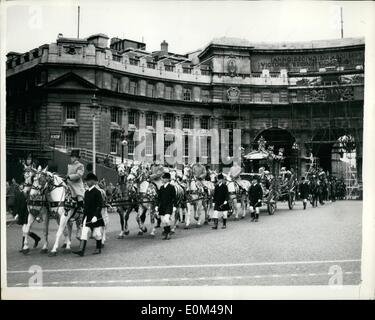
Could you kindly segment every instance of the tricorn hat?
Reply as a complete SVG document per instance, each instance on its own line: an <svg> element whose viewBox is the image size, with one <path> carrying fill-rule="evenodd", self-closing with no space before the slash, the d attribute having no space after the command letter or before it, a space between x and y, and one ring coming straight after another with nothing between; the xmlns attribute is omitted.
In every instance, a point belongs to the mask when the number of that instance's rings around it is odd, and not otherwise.
<svg viewBox="0 0 375 320"><path fill-rule="evenodd" d="M224 177L222 173L220 173L219 175L218 173L217 179L219 180L224 179Z"/></svg>
<svg viewBox="0 0 375 320"><path fill-rule="evenodd" d="M78 149L72 149L71 152L70 157L75 157L80 158L80 150Z"/></svg>
<svg viewBox="0 0 375 320"><path fill-rule="evenodd" d="M98 181L98 179L96 175L94 173L90 172L86 175L86 176L85 180L87 181L91 180L96 181Z"/></svg>
<svg viewBox="0 0 375 320"><path fill-rule="evenodd" d="M167 179L171 179L171 176L169 172L165 172L162 177L162 178Z"/></svg>
<svg viewBox="0 0 375 320"><path fill-rule="evenodd" d="M28 153L26 160L32 160L33 158L31 153Z"/></svg>

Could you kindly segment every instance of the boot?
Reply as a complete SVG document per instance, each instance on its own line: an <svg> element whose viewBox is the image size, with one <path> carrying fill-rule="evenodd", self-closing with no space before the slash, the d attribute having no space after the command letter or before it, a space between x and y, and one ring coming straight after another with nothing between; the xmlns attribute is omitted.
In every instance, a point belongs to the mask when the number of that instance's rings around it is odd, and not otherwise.
<svg viewBox="0 0 375 320"><path fill-rule="evenodd" d="M23 252L23 248L25 239L24 235L22 238L22 245L20 250L19 251L21 254Z"/></svg>
<svg viewBox="0 0 375 320"><path fill-rule="evenodd" d="M155 228L160 228L161 223L161 219L160 218L156 218L157 220L157 226L156 224Z"/></svg>
<svg viewBox="0 0 375 320"><path fill-rule="evenodd" d="M35 242L33 248L37 248L38 244L41 239L38 235L32 232L30 232L29 235Z"/></svg>
<svg viewBox="0 0 375 320"><path fill-rule="evenodd" d="M78 255L82 257L83 255L84 257L84 254L86 246L87 240L81 240L80 246L80 250L78 251L73 251L73 253Z"/></svg>
<svg viewBox="0 0 375 320"><path fill-rule="evenodd" d="M171 232L171 227L169 226L165 227L167 228L166 232L167 232L166 240L170 240L171 238L172 233Z"/></svg>
<svg viewBox="0 0 375 320"><path fill-rule="evenodd" d="M218 219L216 218L213 219L214 223L214 226L212 226L212 229L216 230L218 227Z"/></svg>
<svg viewBox="0 0 375 320"><path fill-rule="evenodd" d="M96 240L96 249L93 254L95 255L97 254L101 254L102 241L100 240Z"/></svg>
<svg viewBox="0 0 375 320"><path fill-rule="evenodd" d="M168 236L168 230L167 232L168 228L169 227L164 227L164 233L163 231L164 238L163 236L162 240L167 240Z"/></svg>
<svg viewBox="0 0 375 320"><path fill-rule="evenodd" d="M254 222L258 222L259 216L259 214L257 214L256 213Z"/></svg>
<svg viewBox="0 0 375 320"><path fill-rule="evenodd" d="M307 203L304 201L303 204L303 208L305 211Z"/></svg>
<svg viewBox="0 0 375 320"><path fill-rule="evenodd" d="M251 222L254 222L255 218L255 213L253 212L251 212Z"/></svg>
<svg viewBox="0 0 375 320"><path fill-rule="evenodd" d="M228 220L223 218L223 224L222 229L226 229L226 221Z"/></svg>

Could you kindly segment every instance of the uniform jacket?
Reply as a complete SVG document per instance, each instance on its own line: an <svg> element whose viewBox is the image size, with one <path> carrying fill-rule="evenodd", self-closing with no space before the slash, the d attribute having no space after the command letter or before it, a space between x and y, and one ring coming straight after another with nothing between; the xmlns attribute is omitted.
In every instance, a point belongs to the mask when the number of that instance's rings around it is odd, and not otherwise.
<svg viewBox="0 0 375 320"><path fill-rule="evenodd" d="M97 227L104 226L104 223L101 212L103 205L103 200L101 192L94 186L91 190L87 189L84 195L84 218L86 218L86 225L89 227L93 228ZM94 216L97 217L98 221L94 223L90 223L91 221Z"/></svg>
<svg viewBox="0 0 375 320"><path fill-rule="evenodd" d="M310 188L308 183L306 182L300 184L300 197L303 199L307 199L309 194Z"/></svg>
<svg viewBox="0 0 375 320"><path fill-rule="evenodd" d="M175 206L176 200L176 190L174 186L170 184L169 182L167 186L163 185L160 188L158 192L158 197L159 215L173 214L173 207Z"/></svg>
<svg viewBox="0 0 375 320"><path fill-rule="evenodd" d="M218 184L215 186L213 198L213 203L215 204L214 209L214 210L219 211L227 211L229 210L229 206L228 202L229 198L229 194L227 185L224 182L220 185ZM222 204L227 200L227 204Z"/></svg>
<svg viewBox="0 0 375 320"><path fill-rule="evenodd" d="M72 164L68 164L68 170L67 174L69 177L69 181L68 179L67 183L71 190L72 194L73 197L80 196L84 196L85 192L83 183L82 179L84 174L84 165L77 160Z"/></svg>
<svg viewBox="0 0 375 320"><path fill-rule="evenodd" d="M206 173L206 168L201 164L195 164L192 168L192 172L194 177L198 179L205 179Z"/></svg>
<svg viewBox="0 0 375 320"><path fill-rule="evenodd" d="M15 204L14 208L15 214L19 215L18 216L18 221L16 222L20 225L23 225L28 223L28 214L29 214L27 206L27 201L26 197L24 193L18 190L16 190L15 195Z"/></svg>
<svg viewBox="0 0 375 320"><path fill-rule="evenodd" d="M261 206L261 202L258 203L258 200L262 200L263 196L263 191L261 186L258 182L257 184L253 185L250 186L249 191L249 196L250 204L258 206Z"/></svg>

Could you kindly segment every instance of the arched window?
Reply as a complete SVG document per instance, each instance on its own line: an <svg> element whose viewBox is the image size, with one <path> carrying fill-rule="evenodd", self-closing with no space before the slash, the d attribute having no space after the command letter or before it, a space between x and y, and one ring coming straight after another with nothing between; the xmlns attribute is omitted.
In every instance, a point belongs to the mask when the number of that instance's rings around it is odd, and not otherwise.
<svg viewBox="0 0 375 320"><path fill-rule="evenodd" d="M191 90L189 89L185 89L183 95L183 100L186 101L191 101Z"/></svg>

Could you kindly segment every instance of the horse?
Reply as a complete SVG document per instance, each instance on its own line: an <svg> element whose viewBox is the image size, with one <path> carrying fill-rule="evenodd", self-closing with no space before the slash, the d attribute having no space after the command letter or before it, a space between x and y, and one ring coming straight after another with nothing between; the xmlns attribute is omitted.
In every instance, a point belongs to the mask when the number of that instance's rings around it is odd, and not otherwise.
<svg viewBox="0 0 375 320"><path fill-rule="evenodd" d="M30 191L30 196L28 204L28 208L30 213L28 219L28 223L25 228L24 233L25 240L23 250L25 254L29 251L28 244L28 234L32 225L37 217L41 214L44 216L44 244L41 250L41 253L46 254L48 251L48 234L49 220L54 217L59 225L56 234L55 242L49 256L56 256L60 238L63 234L66 226L68 230L65 241L66 246L64 250L65 254L71 252L71 245L72 223L68 223L74 211L74 206L72 206L71 195L70 190L63 179L56 174L47 171L47 166L44 170L39 170L34 180L33 185Z"/></svg>
<svg viewBox="0 0 375 320"><path fill-rule="evenodd" d="M171 179L171 185L174 186L176 193L176 201L175 205L176 209L176 213L174 217L172 219L172 225L171 232L174 232L176 227L178 226L178 222L184 222L186 215L186 190L187 186L183 179L182 170L173 169L171 171L170 169Z"/></svg>
<svg viewBox="0 0 375 320"><path fill-rule="evenodd" d="M137 187L134 181L134 175L130 174L126 176L125 175L123 180L114 190L112 196L112 201L119 201L123 203L118 206L117 211L119 215L120 219L121 229L120 233L117 238L119 239L123 239L125 235L129 235L128 221L131 213L133 210L138 212L137 197Z"/></svg>
<svg viewBox="0 0 375 320"><path fill-rule="evenodd" d="M158 196L158 190L159 188L156 183L149 181L149 169L143 166L139 166L137 171L138 193L137 198L138 202L138 206L137 220L139 227L138 235L142 235L148 231L144 224L148 212L150 214L151 232L150 231L151 236L155 236L156 226L155 228L156 212L155 207L156 207Z"/></svg>
<svg viewBox="0 0 375 320"><path fill-rule="evenodd" d="M247 205L248 193L250 186L250 182L246 180L233 180L228 176L226 176L227 184L229 195L230 204L236 220L240 219L239 218L239 206L242 210L242 214L241 219L243 219L246 215L246 209Z"/></svg>
<svg viewBox="0 0 375 320"><path fill-rule="evenodd" d="M28 195L32 187L34 178L38 170L31 167L29 167L24 164L24 172L23 176L24 178L23 189L22 191ZM41 168L40 166L39 171Z"/></svg>
<svg viewBox="0 0 375 320"><path fill-rule="evenodd" d="M207 194L204 186L202 182L196 179L192 176L192 172L190 167L184 167L184 177L187 182L186 195L187 199L186 204L187 202L187 211L185 229L189 229L192 214L194 215L194 219L198 222L197 223L198 228L203 222L202 215L202 207L206 213L208 211L204 207L205 203L203 200L207 199ZM204 217L204 221L206 221L206 217Z"/></svg>

